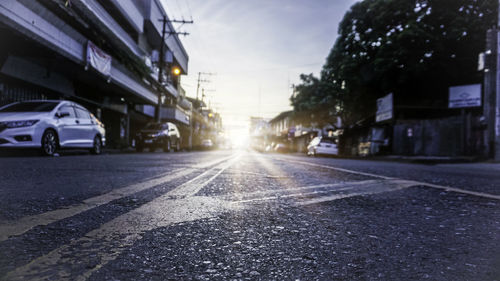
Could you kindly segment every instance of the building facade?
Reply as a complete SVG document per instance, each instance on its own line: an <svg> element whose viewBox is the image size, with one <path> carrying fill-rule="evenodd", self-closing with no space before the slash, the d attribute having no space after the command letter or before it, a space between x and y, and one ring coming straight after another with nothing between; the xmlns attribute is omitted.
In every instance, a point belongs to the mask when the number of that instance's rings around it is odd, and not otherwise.
<svg viewBox="0 0 500 281"><path fill-rule="evenodd" d="M85 106L105 124L109 145L116 147L128 146L131 142L134 132L153 119L158 102L162 104L161 118L181 124L190 124L189 104L179 89L180 76L173 75L170 70L177 67L185 75L188 71L188 56L171 23L161 2L157 0L6 0L0 2L0 36L2 43L0 47L0 106L17 101L37 99L63 99L72 100ZM158 74L160 65L164 69L162 77ZM165 30L161 19L166 19ZM161 65L160 58L165 58Z"/></svg>

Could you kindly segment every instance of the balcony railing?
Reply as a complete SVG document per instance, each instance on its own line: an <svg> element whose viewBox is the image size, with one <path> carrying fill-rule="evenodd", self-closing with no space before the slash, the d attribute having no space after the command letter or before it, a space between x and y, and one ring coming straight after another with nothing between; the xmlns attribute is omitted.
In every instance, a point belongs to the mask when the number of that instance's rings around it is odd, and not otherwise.
<svg viewBox="0 0 500 281"><path fill-rule="evenodd" d="M144 53L137 45L131 37L122 28L107 12L97 1L93 0L74 0L72 3L77 6L83 8L84 12L86 12L87 16L97 21L102 28L108 31L109 36L115 37L117 39L127 48L137 56L137 57L142 58Z"/></svg>
<svg viewBox="0 0 500 281"><path fill-rule="evenodd" d="M127 20L134 28L138 33L142 33L143 31L144 18L140 11L133 2L132 0L111 0L115 7L119 8L118 9Z"/></svg>
<svg viewBox="0 0 500 281"><path fill-rule="evenodd" d="M186 125L189 125L191 116L179 108L175 107L162 107L161 112L161 118L167 120L176 121Z"/></svg>

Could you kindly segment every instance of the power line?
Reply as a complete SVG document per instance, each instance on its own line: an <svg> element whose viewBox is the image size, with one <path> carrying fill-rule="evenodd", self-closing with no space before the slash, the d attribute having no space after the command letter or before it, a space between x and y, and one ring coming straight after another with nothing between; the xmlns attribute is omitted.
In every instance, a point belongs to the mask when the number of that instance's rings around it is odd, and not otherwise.
<svg viewBox="0 0 500 281"><path fill-rule="evenodd" d="M199 97L199 93L200 85L203 83L210 83L211 81L207 79L204 79L206 78L202 76L211 76L216 75L216 73L206 72L198 72L197 86L196 97L197 101Z"/></svg>

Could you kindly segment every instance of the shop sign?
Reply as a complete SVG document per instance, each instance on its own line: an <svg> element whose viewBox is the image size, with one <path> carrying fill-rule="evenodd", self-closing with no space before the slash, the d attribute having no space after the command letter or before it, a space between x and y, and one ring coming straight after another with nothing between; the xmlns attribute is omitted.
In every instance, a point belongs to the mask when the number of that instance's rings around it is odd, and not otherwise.
<svg viewBox="0 0 500 281"><path fill-rule="evenodd" d="M481 106L481 84L473 84L471 85L457 86L449 88L449 108L455 108L476 107Z"/></svg>
<svg viewBox="0 0 500 281"><path fill-rule="evenodd" d="M387 120L389 120L393 118L393 94L391 93L381 98L377 99L377 107L376 118L376 122L381 122Z"/></svg>

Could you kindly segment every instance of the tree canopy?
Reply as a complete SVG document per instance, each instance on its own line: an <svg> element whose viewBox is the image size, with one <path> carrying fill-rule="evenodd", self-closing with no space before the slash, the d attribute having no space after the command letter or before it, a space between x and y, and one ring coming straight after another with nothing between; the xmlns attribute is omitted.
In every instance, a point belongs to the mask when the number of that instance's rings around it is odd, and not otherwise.
<svg viewBox="0 0 500 281"><path fill-rule="evenodd" d="M330 52L321 72L321 77L317 78L312 75L301 75L302 83L296 87L297 94L290 99L296 111L309 110L317 106L327 105L343 117L344 121L348 124L373 116L376 109L376 99L389 93L394 93L395 106L418 106L424 108L445 108L449 86L481 82L482 76L477 70L477 62L478 54L485 49L485 38L487 29L495 26L498 0L364 0L353 5L345 15L339 27L337 40Z"/></svg>

